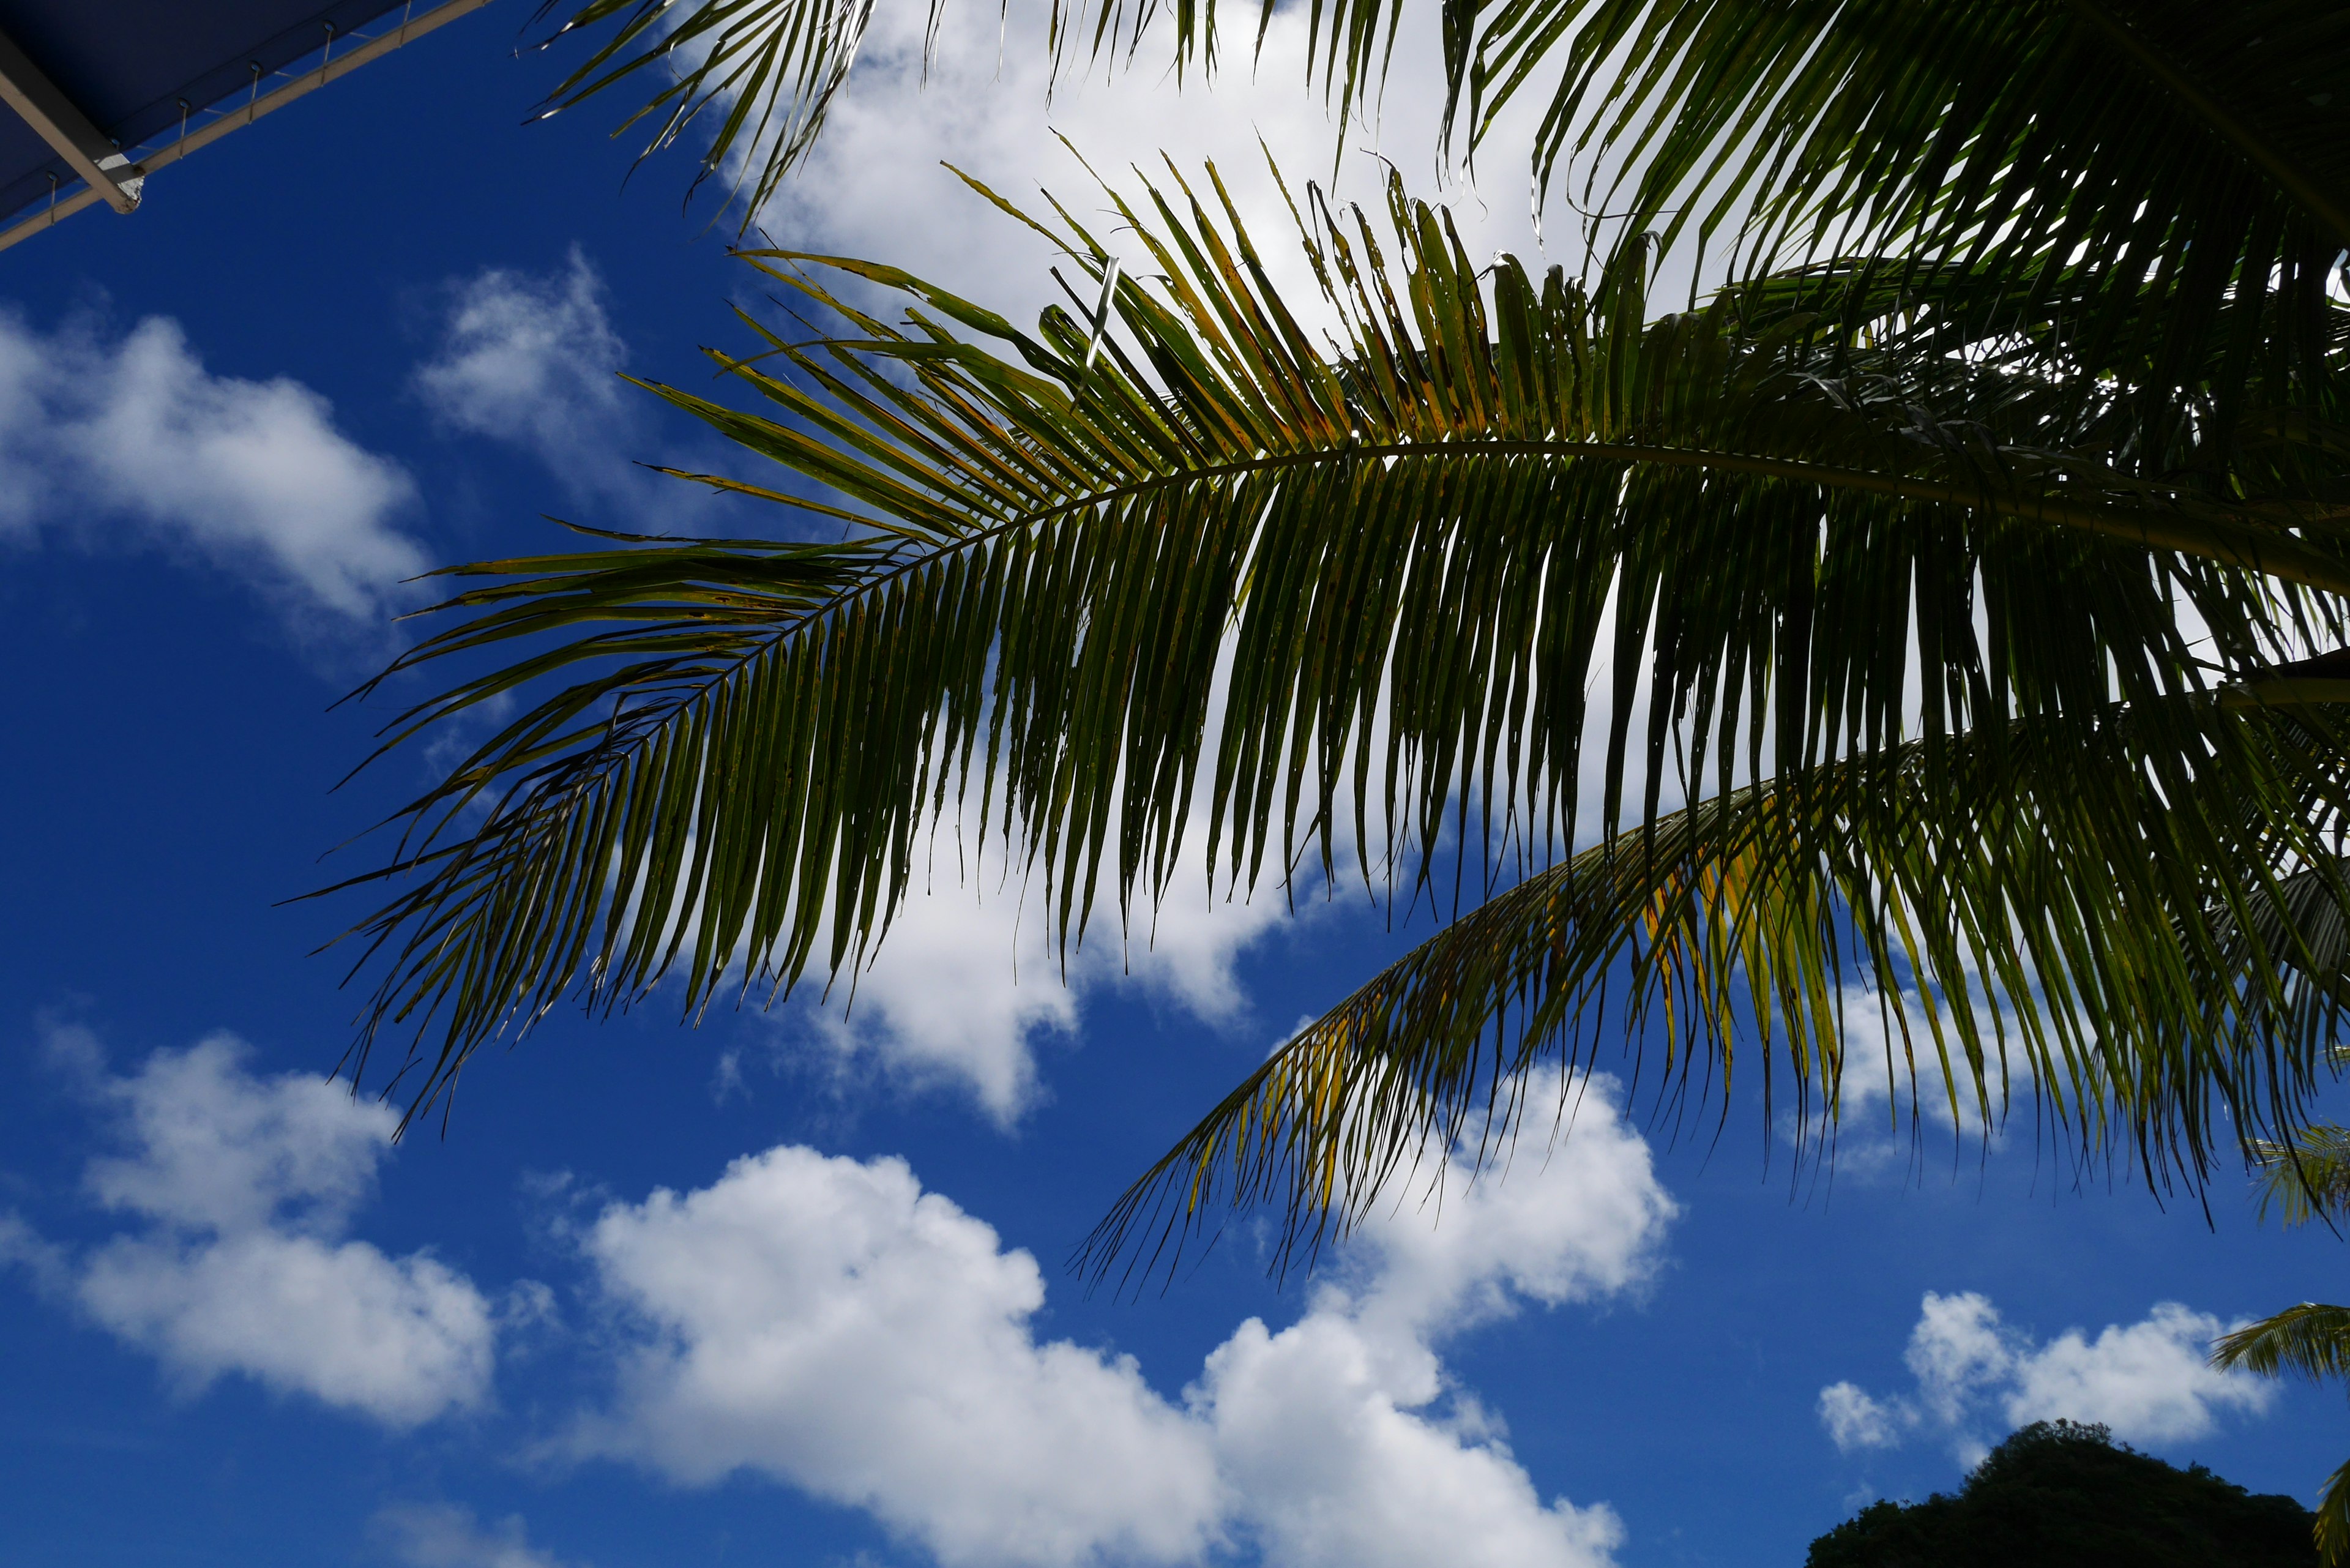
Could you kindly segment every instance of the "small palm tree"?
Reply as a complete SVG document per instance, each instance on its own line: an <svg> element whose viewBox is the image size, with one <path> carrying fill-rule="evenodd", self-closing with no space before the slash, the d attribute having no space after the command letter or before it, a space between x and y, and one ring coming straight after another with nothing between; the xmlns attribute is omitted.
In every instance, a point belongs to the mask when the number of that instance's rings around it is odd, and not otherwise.
<svg viewBox="0 0 2350 1568"><path fill-rule="evenodd" d="M2211 1362L2221 1369L2241 1367L2270 1377L2293 1373L2315 1381L2350 1378L2350 1307L2304 1302L2223 1336L2215 1344ZM2317 1123L2290 1144L2263 1146L2259 1154L2265 1168L2262 1213L2275 1205L2288 1226L2342 1213L2350 1203L2350 1128ZM2350 1561L2350 1461L2331 1474L2321 1496L2314 1530L2322 1562L2329 1568Z"/></svg>
<svg viewBox="0 0 2350 1568"><path fill-rule="evenodd" d="M1534 1070L1588 1067L1609 1035L1662 1057L1644 1083L1668 1096L1754 1074L1766 1101L1832 1121L1849 1070L1995 1121L2015 1084L2078 1149L2194 1182L2233 1141L2297 1136L2345 1004L2342 958L2301 915L2344 909L2350 655L2334 652L2350 589L2350 312L2332 295L2350 223L2350 12L2314 0L2230 6L2049 0L1517 0L1448 9L1448 69L1472 137L1513 94L1555 86L1536 158L1621 169L1582 275L1468 256L1443 213L1394 187L1380 215L1292 203L1314 297L1284 298L1214 171L1111 197L1146 262L1114 274L1108 246L1065 210L1034 220L1081 276L1033 331L889 265L760 250L744 257L837 326L806 340L745 320L759 351L715 359L764 413L653 387L780 472L771 485L687 473L798 519L772 540L605 539L574 553L451 567L461 618L393 667L487 661L390 727L390 746L522 691L536 701L407 810L392 900L358 929L380 971L360 1047L400 1026L428 1106L481 1044L570 999L608 1010L674 980L682 1006L852 970L887 929L942 814L975 815L1045 888L1063 940L1159 897L1187 854L1242 894L1314 869L1424 889L1450 857L1486 898L1299 1033L1135 1186L1094 1241L1097 1262L1265 1200L1309 1248L1409 1163L1517 1100ZM1375 72L1381 6L1329 8L1321 59L1345 97ZM1700 302L1652 299L1656 258L1673 245L1734 252L1733 282ZM832 75L768 71L733 99L814 116ZM736 0L691 16L816 19L824 8ZM1853 1007L1876 1012L1887 1051L1849 1057Z"/></svg>

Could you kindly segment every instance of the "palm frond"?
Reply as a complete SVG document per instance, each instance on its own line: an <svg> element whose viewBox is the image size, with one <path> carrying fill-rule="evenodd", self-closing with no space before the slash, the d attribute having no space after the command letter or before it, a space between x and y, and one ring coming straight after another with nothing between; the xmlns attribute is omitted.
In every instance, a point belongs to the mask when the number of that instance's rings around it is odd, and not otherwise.
<svg viewBox="0 0 2350 1568"><path fill-rule="evenodd" d="M2292 879L2260 863L2272 846L2246 815L2245 778L2269 779L2271 808L2289 819L2316 794L2337 814L2345 780L2333 734L2194 700L2212 767L2188 780L2142 748L2175 745L2177 730L2116 708L2096 733L2020 722L2002 736L1910 742L1712 796L1544 869L1440 931L1288 1042L1124 1194L1077 1257L1092 1272L1174 1266L1188 1241L1237 1208L1263 1207L1281 1219L1275 1266L1305 1258L1460 1145L1467 1127L1513 1137L1527 1085L1611 1067L1627 1039L1634 1075L1648 1072L1642 1042L1660 1044L1659 1103L1728 1093L1748 1040L1766 1115L1792 1107L1798 1129L1834 1127L1845 1093L1877 1077L1894 1118L1940 1104L1953 1126L1999 1127L2019 1085L2057 1134L2082 1150L2121 1145L2149 1170L2205 1161L2214 1118L2293 1121L2342 1018L2341 958L2258 919L2249 938L2233 912L2263 909ZM1849 1054L1856 1010L1886 1053L1875 1061Z"/></svg>
<svg viewBox="0 0 2350 1568"><path fill-rule="evenodd" d="M2239 1368L2267 1376L2298 1375L2314 1382L2350 1377L2350 1308L2305 1302L2228 1334L2214 1343L2210 1364L2223 1370ZM2320 1562L2329 1567L2350 1560L2350 1463L2345 1463L2330 1475L2321 1494L2314 1530Z"/></svg>
<svg viewBox="0 0 2350 1568"><path fill-rule="evenodd" d="M1701 851L1783 829L1755 926L1720 923L1721 865L1663 886L1709 962L1677 1062L1712 1061L1737 984L1773 1000L1810 1061L1835 1055L1814 992L1846 920L1882 977L1896 948L1942 984L1971 962L2012 995L2046 998L2023 1045L2079 1132L2200 1171L2207 1113L2225 1103L2245 1136L2293 1129L2314 1052L2256 915L2284 875L2330 859L2340 805L2324 681L2270 662L2314 631L2336 631L2350 566L2336 511L2294 493L2252 495L2152 465L2194 450L2191 423L2160 453L2106 445L2112 412L1996 362L1875 351L1819 315L1748 313L1740 296L1651 321L1644 254L1628 251L1596 285L1470 260L1443 214L1391 189L1384 223L1309 201L1298 230L1322 297L1285 301L1211 169L1204 200L1180 180L1118 205L1158 269L1117 284L1114 329L1089 369L1085 328L1056 308L1032 333L894 268L765 251L748 259L847 329L719 363L775 411L764 417L666 388L660 394L785 472L771 490L719 480L804 516L855 520L842 544L623 541L619 548L452 568L461 617L396 668L461 657L491 664L394 722L391 745L544 680L554 687L401 814L411 836L370 881L400 888L354 935L380 973L360 1038L409 1028L421 1109L483 1043L572 998L595 1010L633 1003L673 974L688 1014L723 991L847 971L887 928L941 815L971 810L1044 886L1062 940L1081 939L1099 897L1122 913L1164 890L1197 815L1213 876L1243 888L1287 877L1304 855L1379 879L1495 843L1536 869L1593 832L1653 846L1687 799L1727 799L1689 840ZM1903 837L1902 801L2000 829L1985 839ZM1565 971L1525 970L1568 997L1626 947L1592 936ZM1107 253L1064 213L1049 233L1097 280ZM857 306L827 274L901 300L903 328ZM1963 922L1927 933L1887 925L1938 909L1956 877ZM1961 1058L2002 1062L2010 1044L1956 1022ZM2073 798L2048 776L2071 756L2101 760ZM2082 1090L2092 1069L2124 1086L2110 1115ZM1474 999L1429 1038L1466 1040Z"/></svg>
<svg viewBox="0 0 2350 1568"><path fill-rule="evenodd" d="M2321 1568L2337 1568L2350 1561L2350 1462L2346 1462L2330 1475L2321 1492L2314 1531Z"/></svg>
<svg viewBox="0 0 2350 1568"><path fill-rule="evenodd" d="M2264 1219L2273 1206L2287 1225L2299 1225L2333 1213L2350 1201L2350 1130L2333 1124L2313 1124L2288 1141L2260 1143L2255 1151L2263 1169L2260 1214Z"/></svg>
<svg viewBox="0 0 2350 1568"><path fill-rule="evenodd" d="M2350 1308L2306 1302L2228 1334L2214 1343L2211 1364L2221 1370L2241 1368L2265 1376L2296 1375L2316 1382L2350 1377Z"/></svg>
<svg viewBox="0 0 2350 1568"><path fill-rule="evenodd" d="M617 84L650 76L660 82L644 105L629 115L614 134L650 124L639 160L670 146L697 126L708 134L691 189L738 162L728 200L741 199L744 226L815 143L833 99L844 85L871 19L874 0L702 0L680 15L671 0L591 0L565 19L547 42L610 23L611 30L585 59L550 91L540 111L542 117L566 110ZM533 20L543 21L556 10L557 0L544 0Z"/></svg>
<svg viewBox="0 0 2350 1568"><path fill-rule="evenodd" d="M2329 281L2350 229L2350 17L2323 0L2269 0L2225 6L2178 0L1503 0L1481 9L1469 89L1472 136L1521 97L1548 95L1535 160L1545 184L1562 161L1581 162L1585 202L1627 232L1687 235L1741 274L1776 270L1810 256L1852 257L1897 280L1953 266L1970 287L1942 292L1942 308L1976 334L2029 326L2061 308L2068 356L2134 353L2160 360L2158 387L2193 386L2199 360L2221 356L2227 372L2210 390L2231 409L2237 385L2256 375L2318 382L2337 327L2326 303ZM2137 308L2148 286L2169 298L2159 317Z"/></svg>
<svg viewBox="0 0 2350 1568"><path fill-rule="evenodd" d="M1443 0L1447 123L1465 107L1471 149L1521 98L1546 99L1533 158L1545 190L1562 161L1584 162L1583 200L1603 213L1592 234L1659 232L1741 257L1741 276L1779 274L1806 256L1860 258L1870 278L1942 274L1937 308L1972 334L2022 333L2062 311L2068 356L2151 358L2161 391L2202 386L2233 419L2248 379L2321 381L2341 327L2326 296L2350 223L2350 18L2324 0L2269 0L2227 6L2175 0ZM669 78L626 125L651 122L648 152L712 119L697 182L736 161L745 223L812 144L869 23L871 0L703 0L679 14L664 0L589 0L556 35L610 25L610 34L549 96L550 113L657 67ZM1395 0L1315 0L1307 68L1343 115L1366 106L1387 76L1400 14ZM1047 27L1056 62L1132 56L1163 12L1155 0L1055 0ZM1164 13L1177 70L1212 67L1218 47L1213 0L1180 0ZM2147 287L2167 297L2160 312L2138 308ZM1264 0L1255 21L1260 42L1275 9ZM2200 361L2218 356L2223 374L2199 379Z"/></svg>

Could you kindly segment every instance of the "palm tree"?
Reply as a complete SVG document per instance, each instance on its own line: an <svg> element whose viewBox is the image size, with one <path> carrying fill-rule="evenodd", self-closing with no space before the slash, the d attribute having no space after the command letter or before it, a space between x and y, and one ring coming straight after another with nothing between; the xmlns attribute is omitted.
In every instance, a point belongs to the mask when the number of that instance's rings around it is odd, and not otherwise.
<svg viewBox="0 0 2350 1568"><path fill-rule="evenodd" d="M359 1045L402 1030L421 1113L481 1045L571 999L608 1011L670 981L689 1015L725 992L851 972L886 930L942 814L982 820L1045 888L1063 941L1149 905L1190 855L1242 893L1313 872L1421 890L1454 873L1473 907L1295 1036L1135 1185L1090 1243L1091 1262L1157 1258L1237 1203L1271 1203L1308 1251L1399 1172L1622 1040L1653 1096L1728 1094L1734 1069L1825 1133L1853 1071L1991 1123L2020 1096L2081 1156L2193 1184L2228 1152L2300 1134L2345 1000L2340 952L2305 918L2343 909L2350 655L2334 651L2350 588L2349 343L2338 286L2350 192L2350 12L2308 0L2221 7L2175 0L1466 0L1448 6L1448 70L1471 140L1515 95L1552 92L1535 162L1619 171L1590 192L1596 259L1581 276L1469 257L1442 213L1392 187L1383 213L1336 210L1309 188L1291 207L1316 297L1284 299L1213 169L1112 196L1149 264L1128 271L1065 208L1032 218L1081 275L1032 331L887 265L754 250L744 258L835 325L806 340L744 318L757 352L714 358L764 412L652 387L779 471L771 486L682 474L783 508L776 539L605 539L570 553L452 567L452 623L393 666L473 665L387 730L390 747L520 692L531 704L404 812L390 902L356 929L376 981ZM806 22L726 89L768 179L811 131L851 8L715 0L688 16ZM1348 100L1376 77L1386 11L1365 0L1317 12L1324 79ZM1700 301L1652 300L1656 258L1676 245L1730 254L1732 282ZM650 37L639 11L608 49L595 88ZM1882 1056L1849 1056L1855 1008L1877 1019ZM686 73L656 109L687 109L715 79ZM1180 34L1201 49L1211 13L1186 8Z"/></svg>
<svg viewBox="0 0 2350 1568"><path fill-rule="evenodd" d="M2241 1367L2269 1377L2293 1372L2314 1381L2350 1377L2350 1307L2304 1302L2230 1333L2214 1344L2212 1365L2224 1369ZM2340 1213L2350 1199L2350 1130L2334 1124L2314 1124L2293 1143L2263 1145L2257 1152L2264 1169L2262 1214L2275 1205L2289 1227ZM2330 1475L2321 1495L2314 1530L2321 1559L2329 1568L2350 1560L2350 1461Z"/></svg>

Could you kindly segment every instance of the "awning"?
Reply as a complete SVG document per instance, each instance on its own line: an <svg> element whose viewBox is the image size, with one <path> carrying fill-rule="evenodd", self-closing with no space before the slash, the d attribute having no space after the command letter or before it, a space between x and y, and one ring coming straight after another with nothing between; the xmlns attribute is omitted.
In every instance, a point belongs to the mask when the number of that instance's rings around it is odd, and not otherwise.
<svg viewBox="0 0 2350 1568"><path fill-rule="evenodd" d="M444 23L488 4L488 0L0 0L0 99L9 112L0 111L0 249L100 201L125 213L134 209L147 174Z"/></svg>

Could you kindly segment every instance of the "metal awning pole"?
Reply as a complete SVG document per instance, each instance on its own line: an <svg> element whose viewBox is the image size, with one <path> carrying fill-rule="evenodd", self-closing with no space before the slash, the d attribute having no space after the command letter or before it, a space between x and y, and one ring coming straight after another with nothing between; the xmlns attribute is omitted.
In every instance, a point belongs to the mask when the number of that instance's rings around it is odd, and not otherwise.
<svg viewBox="0 0 2350 1568"><path fill-rule="evenodd" d="M88 117L5 33L0 33L0 101L5 101L118 213L128 213L138 206L140 179L131 171L110 140L96 129Z"/></svg>

